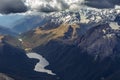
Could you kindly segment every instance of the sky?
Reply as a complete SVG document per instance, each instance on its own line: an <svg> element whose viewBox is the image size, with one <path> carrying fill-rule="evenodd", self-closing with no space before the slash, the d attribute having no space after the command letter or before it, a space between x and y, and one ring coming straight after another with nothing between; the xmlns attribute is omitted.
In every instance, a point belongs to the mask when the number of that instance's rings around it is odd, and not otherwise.
<svg viewBox="0 0 120 80"><path fill-rule="evenodd" d="M29 12L45 12L45 13L58 11L71 10L79 10L80 8L89 7L100 9L104 9L113 8L114 10L115 6L119 7L120 5L120 0L0 0L0 25L7 26L9 26L10 23L12 23L18 19L22 18L23 16L21 14ZM16 16L16 13L20 13L18 14Z"/></svg>

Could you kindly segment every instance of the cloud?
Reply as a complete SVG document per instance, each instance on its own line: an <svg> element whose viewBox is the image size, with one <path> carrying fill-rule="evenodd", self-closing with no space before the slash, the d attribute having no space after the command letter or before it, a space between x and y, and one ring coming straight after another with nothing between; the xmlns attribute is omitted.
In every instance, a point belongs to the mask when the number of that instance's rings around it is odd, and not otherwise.
<svg viewBox="0 0 120 80"><path fill-rule="evenodd" d="M0 13L5 14L14 13L18 13L27 11L27 8L24 3L20 0L0 0Z"/></svg>
<svg viewBox="0 0 120 80"><path fill-rule="evenodd" d="M77 10L83 7L91 7L103 9L104 8L113 8L117 5L120 5L120 0L23 0L25 4L30 10L35 11L47 12L60 11L68 9L69 10Z"/></svg>
<svg viewBox="0 0 120 80"><path fill-rule="evenodd" d="M120 0L0 0L0 13L8 14L9 13L19 13L29 11L45 12L63 11L68 9L69 10L79 10L81 8L88 7L101 8L99 9L108 8L113 8L117 5L120 5Z"/></svg>
<svg viewBox="0 0 120 80"><path fill-rule="evenodd" d="M82 2L84 2L84 0L24 0L24 1L26 5L27 7L28 5L28 8L34 11L39 11L48 12L59 11L68 9L73 10L77 9L82 7Z"/></svg>
<svg viewBox="0 0 120 80"><path fill-rule="evenodd" d="M85 3L84 4L91 7L98 8L113 8L117 5L120 5L120 0L85 0Z"/></svg>

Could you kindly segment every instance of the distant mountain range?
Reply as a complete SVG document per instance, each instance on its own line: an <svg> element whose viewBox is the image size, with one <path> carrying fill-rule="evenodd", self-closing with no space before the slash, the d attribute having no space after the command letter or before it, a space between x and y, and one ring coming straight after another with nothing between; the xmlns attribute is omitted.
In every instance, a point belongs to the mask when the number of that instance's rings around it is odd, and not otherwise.
<svg viewBox="0 0 120 80"><path fill-rule="evenodd" d="M0 34L6 35L10 35L15 36L18 34L16 33L10 29L8 28L6 28L2 26L0 26Z"/></svg>
<svg viewBox="0 0 120 80"><path fill-rule="evenodd" d="M42 18L39 16L25 16L25 17L19 20L17 20L13 26L13 30L18 33L20 33L28 31L35 28L39 25L40 25L44 23L42 19L41 21Z"/></svg>

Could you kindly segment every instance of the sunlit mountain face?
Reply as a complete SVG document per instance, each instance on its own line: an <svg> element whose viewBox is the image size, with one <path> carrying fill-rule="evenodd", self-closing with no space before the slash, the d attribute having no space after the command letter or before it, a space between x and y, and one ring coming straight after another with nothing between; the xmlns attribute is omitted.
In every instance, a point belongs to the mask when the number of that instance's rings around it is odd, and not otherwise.
<svg viewBox="0 0 120 80"><path fill-rule="evenodd" d="M1 0L0 3L0 80L120 80L120 23L120 1L118 0L60 0L5 0Z"/></svg>

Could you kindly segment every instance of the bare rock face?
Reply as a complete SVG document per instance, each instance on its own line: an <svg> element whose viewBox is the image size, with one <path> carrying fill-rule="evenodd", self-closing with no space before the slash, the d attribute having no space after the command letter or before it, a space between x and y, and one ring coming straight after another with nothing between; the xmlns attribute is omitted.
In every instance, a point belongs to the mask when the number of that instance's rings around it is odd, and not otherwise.
<svg viewBox="0 0 120 80"><path fill-rule="evenodd" d="M8 75L6 75L2 73L0 73L0 80L16 80L12 78L7 76Z"/></svg>

